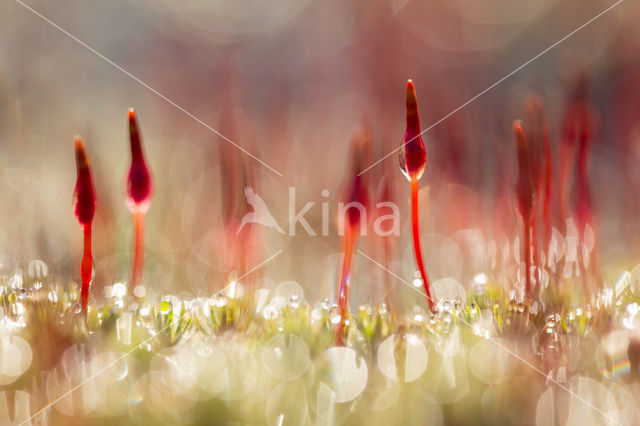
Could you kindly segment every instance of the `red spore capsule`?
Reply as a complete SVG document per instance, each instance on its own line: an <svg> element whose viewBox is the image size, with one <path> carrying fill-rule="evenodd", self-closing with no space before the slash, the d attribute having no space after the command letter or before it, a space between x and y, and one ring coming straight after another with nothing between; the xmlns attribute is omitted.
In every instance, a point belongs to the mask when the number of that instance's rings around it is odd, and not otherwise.
<svg viewBox="0 0 640 426"><path fill-rule="evenodd" d="M76 137L74 142L75 146L77 173L77 177L74 194L74 212L79 222L82 226L84 235L84 246L81 267L81 304L83 311L86 311L88 305L89 293L93 272L93 261L91 248L92 228L92 223L95 212L96 199L94 186L90 168L90 163L85 150L84 145L80 137Z"/></svg>
<svg viewBox="0 0 640 426"><path fill-rule="evenodd" d="M435 303L431 295L430 284L423 261L420 242L419 223L418 195L419 191L419 180L425 171L426 165L426 151L420 133L421 135L416 92L412 80L408 80L406 88L406 130L402 140L400 152L400 167L404 175L409 179L411 186L411 204L412 232L414 251L416 262L418 266L428 302L431 309L434 309Z"/></svg>
<svg viewBox="0 0 640 426"><path fill-rule="evenodd" d="M75 145L75 149L77 172L77 178L74 193L74 212L81 225L90 226L94 217L96 201L94 186L90 168L90 164L81 138L77 136L74 141Z"/></svg>
<svg viewBox="0 0 640 426"><path fill-rule="evenodd" d="M130 144L131 152L131 165L129 170L127 183L128 207L132 212L139 211L146 212L150 205L153 189L151 175L145 161L141 140L140 132L138 126L134 109L129 109L128 113L129 121Z"/></svg>
<svg viewBox="0 0 640 426"><path fill-rule="evenodd" d="M136 118L135 112L131 107L128 112L131 154L131 166L129 170L127 184L127 205L134 217L134 254L131 272L131 289L134 290L140 279L142 273L144 260L144 238L145 214L149 208L152 196L152 181L150 173L145 161L141 141L141 137Z"/></svg>
<svg viewBox="0 0 640 426"><path fill-rule="evenodd" d="M400 152L400 166L402 171L409 180L419 180L424 172L426 167L426 152L423 141L420 135L420 123L418 111L417 98L414 84L412 80L408 80L406 88L406 130L402 140Z"/></svg>

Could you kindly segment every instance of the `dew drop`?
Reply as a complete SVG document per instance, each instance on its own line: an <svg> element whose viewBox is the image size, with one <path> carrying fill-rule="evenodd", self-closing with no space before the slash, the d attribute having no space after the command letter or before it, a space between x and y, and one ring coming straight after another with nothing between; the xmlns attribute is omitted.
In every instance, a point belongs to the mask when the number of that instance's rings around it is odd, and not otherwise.
<svg viewBox="0 0 640 426"><path fill-rule="evenodd" d="M332 347L323 353L323 359L325 362L325 367L321 373L321 379L328 384L335 394L334 402L341 403L351 401L361 394L365 388L368 380L368 369L365 361L357 356L355 350L345 347Z"/></svg>
<svg viewBox="0 0 640 426"><path fill-rule="evenodd" d="M125 297L127 292L127 288L125 284L121 283L116 283L112 286L111 291L111 296L115 298L121 298Z"/></svg>
<svg viewBox="0 0 640 426"><path fill-rule="evenodd" d="M212 345L205 341L201 341L196 344L195 347L196 352L199 356L207 358L208 357L213 353L213 350Z"/></svg>
<svg viewBox="0 0 640 426"><path fill-rule="evenodd" d="M30 277L38 279L42 279L48 275L48 266L44 261L40 260L34 260L29 263L27 270Z"/></svg>
<svg viewBox="0 0 640 426"><path fill-rule="evenodd" d="M23 286L23 278L22 271L19 270L15 272L13 276L9 279L8 284L11 289L15 289L22 288Z"/></svg>
<svg viewBox="0 0 640 426"><path fill-rule="evenodd" d="M275 320L278 316L278 310L275 306L271 305L269 305L264 308L263 313L264 318L268 320Z"/></svg>
<svg viewBox="0 0 640 426"><path fill-rule="evenodd" d="M377 354L378 367L383 374L388 378L395 381L399 381L398 365L404 370L402 374L405 382L410 382L416 380L423 374L426 369L428 360L428 353L424 344L418 336L411 334L407 334L404 339L400 336L396 335L391 335L379 346ZM404 359L398 359L398 356L403 356Z"/></svg>
<svg viewBox="0 0 640 426"><path fill-rule="evenodd" d="M262 357L263 363L267 371L275 378L283 381L296 379L304 374L311 365L310 352L308 347L302 339L294 335L277 335L267 343L262 352Z"/></svg>
<svg viewBox="0 0 640 426"><path fill-rule="evenodd" d="M167 300L162 300L164 301L161 301L159 309L160 314L165 315L169 314L171 311L172 307L171 302Z"/></svg>
<svg viewBox="0 0 640 426"><path fill-rule="evenodd" d="M407 170L406 159L406 148L405 150L406 145L403 140L400 147L398 156L399 164L401 171L406 178L407 178L410 182L411 178Z"/></svg>
<svg viewBox="0 0 640 426"><path fill-rule="evenodd" d="M321 320L322 318L322 310L318 308L314 308L316 309L311 310L311 319L316 322Z"/></svg>

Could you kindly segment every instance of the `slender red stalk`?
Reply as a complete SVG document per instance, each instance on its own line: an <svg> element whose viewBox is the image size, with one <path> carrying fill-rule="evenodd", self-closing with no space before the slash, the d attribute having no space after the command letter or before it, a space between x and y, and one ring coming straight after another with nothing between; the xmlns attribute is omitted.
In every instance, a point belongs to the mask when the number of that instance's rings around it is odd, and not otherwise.
<svg viewBox="0 0 640 426"><path fill-rule="evenodd" d="M412 233L414 252L416 260L422 279L426 295L430 307L433 311L434 305L434 301L432 298L430 290L430 284L423 261L420 239L419 224L419 212L418 201L419 183L417 179L413 179L411 182L411 207L412 229Z"/></svg>
<svg viewBox="0 0 640 426"><path fill-rule="evenodd" d="M590 186L588 176L588 171L590 152L590 145L592 134L597 127L597 114L586 101L581 105L580 114L578 138L578 147L576 163L575 198L575 210L577 221L580 246L579 254L580 260L580 267L583 271L583 281L587 286L588 284L586 271L590 271L598 287L602 287L602 283L597 256L597 227L595 227ZM582 246L585 243L586 231L588 225L594 233L594 246L590 248L589 256L590 260L587 264Z"/></svg>
<svg viewBox="0 0 640 426"><path fill-rule="evenodd" d="M418 196L419 186L419 180L425 171L426 165L426 151L421 136L417 99L414 85L412 80L408 80L406 88L406 130L402 141L400 153L400 166L402 171L409 180L411 184L411 208L412 232L414 251L415 257L424 287L426 296L430 309L433 310L435 306L431 293L429 281L423 261L420 242Z"/></svg>
<svg viewBox="0 0 640 426"><path fill-rule="evenodd" d="M135 112L132 108L128 110L131 156L132 160L128 175L127 190L127 205L134 218L134 251L133 262L131 272L131 281L130 288L133 290L138 283L142 274L144 258L144 237L145 215L149 208L152 196L152 181L150 173L145 161L142 146L140 133L138 127Z"/></svg>
<svg viewBox="0 0 640 426"><path fill-rule="evenodd" d="M347 188L346 203L351 206L345 205L344 217L341 219L344 226L343 248L344 252L338 290L338 297L341 319L336 331L336 344L343 345L345 323L347 316L348 295L353 254L360 233L367 220L367 213L369 205L369 197L366 174L359 175L368 162L368 156L370 147L369 136L366 130L363 135L355 134L352 140L353 151L352 156L352 178ZM364 209L363 213L360 208Z"/></svg>
<svg viewBox="0 0 640 426"><path fill-rule="evenodd" d="M551 223L552 191L552 163L551 144L548 123L542 102L538 107L539 109L540 123L542 127L543 157L544 157L543 191L543 202L542 211L544 227L544 238L545 248L548 250L551 237Z"/></svg>
<svg viewBox="0 0 640 426"><path fill-rule="evenodd" d="M389 178L390 172L386 171L380 177L382 186L379 192L378 203L387 203L395 201L395 197L391 187ZM391 274L384 274L385 295L384 298L386 304L392 310L398 307L396 292L394 290L394 282ZM384 266L391 271L392 266L391 264L395 245L394 243L394 239L389 236L380 236L383 254L383 258Z"/></svg>
<svg viewBox="0 0 640 426"><path fill-rule="evenodd" d="M92 229L91 224L83 226L84 240L83 256L81 266L81 281L82 285L81 290L81 304L84 311L88 307L89 290L91 282L93 269L92 246Z"/></svg>
<svg viewBox="0 0 640 426"><path fill-rule="evenodd" d="M529 156L531 163L531 172L536 194L540 193L542 182L542 167L540 151L541 142L539 120L535 104L540 100L536 97L532 97L526 101L527 116L529 122L527 140L529 144ZM524 246L526 259L532 257L533 265L538 265L538 249L537 218L541 204L538 199L534 196L529 228L526 232L527 224L525 224ZM537 289L538 283L538 275L536 272L535 277L535 286ZM530 251L529 256L526 255L527 250Z"/></svg>
<svg viewBox="0 0 640 426"><path fill-rule="evenodd" d="M138 211L133 213L134 221L134 254L132 271L131 284L133 290L140 279L144 261L144 240L145 214L142 212Z"/></svg>
<svg viewBox="0 0 640 426"><path fill-rule="evenodd" d="M528 137L530 156L532 164L532 176L535 187L533 202L533 211L531 219L531 231L530 238L533 262L536 267L540 264L539 259L538 241L539 237L538 226L538 217L542 210L543 220L543 244L548 248L551 230L549 220L549 202L551 165L550 161L550 142L541 99L537 96L530 96L525 103L528 120L528 129L530 133ZM536 270L535 278L536 289L540 286L539 275Z"/></svg>
<svg viewBox="0 0 640 426"><path fill-rule="evenodd" d="M524 225L524 236L523 247L525 262L525 297L530 299L531 295L531 227L535 194L535 187L532 170L531 155L521 120L514 121L513 127L516 138L519 176L516 186L516 192L518 204L518 209L522 217Z"/></svg>
<svg viewBox="0 0 640 426"><path fill-rule="evenodd" d="M592 124L590 114L586 105L581 108L580 113L578 141L576 176L576 180L575 184L576 188L576 214L578 221L578 227L581 239L584 235L584 232L587 225L592 223L592 214L590 188L588 178L589 149L590 141L590 135Z"/></svg>
<svg viewBox="0 0 640 426"><path fill-rule="evenodd" d="M91 249L92 223L95 212L96 197L90 167L90 163L85 150L84 145L80 137L76 137L74 141L76 158L77 174L77 178L74 193L74 212L78 220L82 227L84 235L84 246L81 267L81 304L83 311L86 311L88 305L89 293L92 277L93 262Z"/></svg>
<svg viewBox="0 0 640 426"><path fill-rule="evenodd" d="M587 80L585 76L580 76L577 80L574 88L569 98L564 119L564 127L560 147L560 162L559 166L561 191L560 193L561 219L562 222L571 216L570 189L570 181L571 173L574 167L574 159L577 143L580 137L580 131L581 119L584 118L584 110L587 100Z"/></svg>
<svg viewBox="0 0 640 426"><path fill-rule="evenodd" d="M349 227L345 230L345 234L343 240L343 259L339 287L339 300L338 305L340 310L341 320L336 335L338 344L341 345L344 333L344 328L347 311L349 285L350 271L352 262L353 254L357 239L357 233Z"/></svg>

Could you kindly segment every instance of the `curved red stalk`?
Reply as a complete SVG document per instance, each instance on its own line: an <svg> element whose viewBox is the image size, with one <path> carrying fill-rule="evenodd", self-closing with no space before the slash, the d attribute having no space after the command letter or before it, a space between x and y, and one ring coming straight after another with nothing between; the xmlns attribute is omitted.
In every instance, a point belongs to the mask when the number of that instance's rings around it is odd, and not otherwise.
<svg viewBox="0 0 640 426"><path fill-rule="evenodd" d="M590 121L590 115L587 107L585 105L580 111L577 159L576 182L576 213L578 221L578 226L581 238L583 237L586 225L592 223L591 198L588 177L588 165L589 151L590 133L592 125Z"/></svg>
<svg viewBox="0 0 640 426"><path fill-rule="evenodd" d="M75 149L77 172L77 178L74 193L74 212L78 220L82 227L84 235L84 246L81 267L81 304L83 311L86 311L88 305L89 293L92 277L93 261L92 256L91 245L92 223L95 212L96 199L94 186L90 168L90 163L88 158L81 138L77 136L74 141Z"/></svg>
<svg viewBox="0 0 640 426"><path fill-rule="evenodd" d="M420 272L429 306L432 311L434 308L434 301L431 295L430 288L430 284L423 261L420 239L419 224L419 209L418 205L419 183L417 179L411 179L411 206L412 228L412 235L415 258Z"/></svg>
<svg viewBox="0 0 640 426"><path fill-rule="evenodd" d="M528 118L530 135L528 139L530 143L529 149L532 163L532 176L535 187L533 202L533 211L531 219L531 241L533 262L534 266L539 266L539 258L538 241L539 235L537 227L538 217L542 209L543 221L543 245L548 249L551 232L549 212L550 183L551 175L550 141L542 101L539 96L531 96L524 102ZM539 274L535 273L536 289L539 285Z"/></svg>
<svg viewBox="0 0 640 426"><path fill-rule="evenodd" d="M563 218L569 218L574 213L576 217L578 232L578 252L580 259L579 266L586 275L582 247L586 225L590 225L595 233L590 191L587 175L588 171L589 145L592 133L597 129L597 115L588 101L587 90L587 77L581 76L577 81L574 89L570 96L565 116L565 126L562 144L561 163L562 192L561 197ZM602 285L598 268L598 264L595 258L597 253L594 249L590 264L597 281ZM570 176L575 166L575 171L573 207L570 201Z"/></svg>
<svg viewBox="0 0 640 426"><path fill-rule="evenodd" d="M531 298L531 229L535 192L535 187L532 170L531 155L521 120L516 120L513 125L513 129L516 137L519 178L516 185L516 193L518 205L518 209L522 217L524 225L524 239L525 277L525 298Z"/></svg>
<svg viewBox="0 0 640 426"><path fill-rule="evenodd" d="M574 152L576 148L577 142L580 137L580 122L584 115L584 108L586 107L587 93L587 80L585 76L580 76L576 81L574 89L570 95L564 118L564 128L560 148L560 164L559 164L561 191L560 198L562 221L571 216L570 195L570 179L571 173L574 167Z"/></svg>
<svg viewBox="0 0 640 426"><path fill-rule="evenodd" d="M349 284L350 272L353 254L357 239L357 233L350 226L346 226L343 241L343 258L339 286L338 303L341 319L336 331L336 341L337 345L343 345L344 341L344 330L347 311Z"/></svg>
<svg viewBox="0 0 640 426"><path fill-rule="evenodd" d="M352 142L353 149L352 158L352 167L353 177L347 189L345 204L356 203L363 206L365 211L365 217L362 217L361 212L358 208L348 208L345 212L343 246L344 253L338 289L338 304L340 311L341 319L336 331L336 344L343 345L345 323L347 312L348 296L353 253L355 249L363 221L367 221L367 212L369 208L369 197L366 174L359 175L368 162L368 155L370 147L369 136L366 130L363 135L354 135Z"/></svg>
<svg viewBox="0 0 640 426"><path fill-rule="evenodd" d="M423 261L420 241L419 222L418 194L419 190L419 180L423 174L426 167L426 151L420 133L420 126L416 92L412 80L408 80L406 88L406 130L402 141L400 153L400 166L402 171L409 180L411 184L411 207L412 235L415 259L419 269L429 307L433 311L435 304L431 294L429 281Z"/></svg>
<svg viewBox="0 0 640 426"><path fill-rule="evenodd" d="M144 233L145 215L150 205L153 190L151 176L144 157L139 129L137 123L135 112L132 108L128 112L131 155L132 160L128 175L127 186L127 205L129 209L134 217L134 254L131 275L131 283L130 288L133 290L139 281L142 272L144 259Z"/></svg>
<svg viewBox="0 0 640 426"><path fill-rule="evenodd" d="M597 126L597 116L595 111L585 101L580 110L578 137L577 165L576 176L576 190L575 209L578 227L580 248L584 242L586 227L590 226L596 237L595 243L597 243L597 229L594 223L591 194L588 176L588 171L591 136ZM579 250L580 262L580 268L585 272L583 276L583 282L587 285L586 274L587 266L591 271L592 275L598 286L602 287L602 282L599 270L599 265L597 259L597 251L594 244L590 255L591 259L588 266L585 263L585 257L582 249Z"/></svg>
<svg viewBox="0 0 640 426"><path fill-rule="evenodd" d="M542 174L542 184L540 189L542 192L542 213L544 228L543 233L545 249L548 250L551 237L551 219L552 193L552 168L551 147L548 123L542 102L540 101L537 107L541 129L542 145L542 152L544 164Z"/></svg>
<svg viewBox="0 0 640 426"><path fill-rule="evenodd" d="M391 174L385 170L384 174L380 176L382 186L379 188L378 197L378 203L382 203L395 202L395 195L390 184L389 175ZM385 294L384 301L390 308L392 310L397 307L397 295L395 294L392 276L391 274L384 274ZM393 240L387 236L383 237L381 242L383 249L383 261L386 268L390 270L392 266L391 264L394 247Z"/></svg>

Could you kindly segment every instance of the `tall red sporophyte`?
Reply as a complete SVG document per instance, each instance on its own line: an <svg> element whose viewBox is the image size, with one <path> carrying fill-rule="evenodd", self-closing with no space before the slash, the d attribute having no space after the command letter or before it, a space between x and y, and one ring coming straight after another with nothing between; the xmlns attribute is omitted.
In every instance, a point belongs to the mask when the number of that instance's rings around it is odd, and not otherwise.
<svg viewBox="0 0 640 426"><path fill-rule="evenodd" d="M361 174L368 161L370 146L370 138L366 130L361 134L356 133L352 139L352 149L351 166L349 172L351 176L344 193L344 208L339 213L344 215L339 219L341 231L343 231L343 258L338 290L338 303L340 311L341 319L336 331L336 341L339 346L343 343L345 323L347 315L348 296L353 255L359 235L367 228L367 214L370 204L370 198L366 174Z"/></svg>
<svg viewBox="0 0 640 426"><path fill-rule="evenodd" d="M426 165L426 152L421 135L416 93L413 81L408 79L406 89L406 130L402 140L399 159L402 172L410 182L411 188L411 210L412 230L414 253L425 291L426 297L432 311L435 305L431 293L429 281L424 265L420 241L419 224L419 213L418 202L419 180L425 171Z"/></svg>
<svg viewBox="0 0 640 426"><path fill-rule="evenodd" d="M516 185L516 189L517 207L522 217L524 226L524 237L523 246L525 266L525 297L530 299L532 290L531 281L531 241L532 225L534 214L534 210L536 187L531 150L526 138L524 129L521 120L516 120L513 125L513 129L516 137L518 168L518 179Z"/></svg>
<svg viewBox="0 0 640 426"><path fill-rule="evenodd" d="M551 232L550 214L551 172L551 157L549 133L543 108L542 101L539 96L534 95L527 98L525 105L527 120L526 138L529 146L532 179L534 184L534 194L531 221L531 240L533 264L536 268L539 264L539 249L538 217L542 211L543 226L542 231L544 248L548 250ZM539 285L539 276L536 269L536 289Z"/></svg>
<svg viewBox="0 0 640 426"><path fill-rule="evenodd" d="M127 184L127 205L134 218L134 254L132 267L130 288L134 290L139 281L143 269L144 249L144 235L145 215L149 208L153 192L151 175L145 161L141 140L141 137L136 118L135 110L129 109L128 113L131 155L131 164L128 175Z"/></svg>
<svg viewBox="0 0 640 426"><path fill-rule="evenodd" d="M92 279L93 267L93 261L91 249L92 222L95 214L96 199L94 186L89 161L81 138L78 136L74 139L77 171L77 178L74 193L74 212L78 220L82 227L84 235L84 246L81 267L81 304L83 311L86 311L89 297L89 291Z"/></svg>
<svg viewBox="0 0 640 426"><path fill-rule="evenodd" d="M594 220L591 192L588 176L590 150L593 134L597 129L598 123L598 115L591 105L586 102L579 111L577 130L577 143L574 198L574 209L578 227L580 268L584 271L582 277L585 286L594 285L601 288L602 283L597 256L598 229ZM587 277L588 270L595 281L591 284ZM592 287L591 291L597 289Z"/></svg>
<svg viewBox="0 0 640 426"><path fill-rule="evenodd" d="M534 140L532 149L537 155L537 161L536 170L534 178L536 186L536 193L538 194L536 206L534 213L536 216L541 210L542 218L542 224L543 250L548 250L551 236L552 183L552 168L551 145L548 123L541 98L537 96L532 96L527 99L526 105L529 126L533 127L532 133ZM534 228L533 232L534 238L537 234ZM533 247L538 247L534 241ZM538 253L534 253L535 259Z"/></svg>

